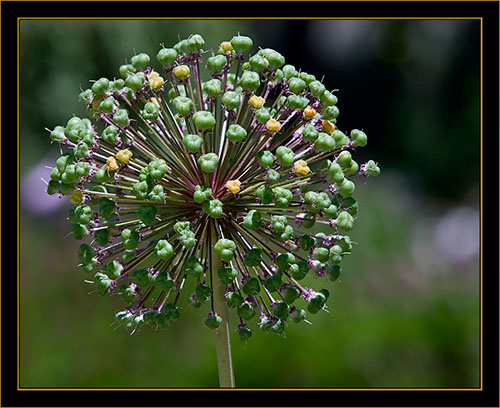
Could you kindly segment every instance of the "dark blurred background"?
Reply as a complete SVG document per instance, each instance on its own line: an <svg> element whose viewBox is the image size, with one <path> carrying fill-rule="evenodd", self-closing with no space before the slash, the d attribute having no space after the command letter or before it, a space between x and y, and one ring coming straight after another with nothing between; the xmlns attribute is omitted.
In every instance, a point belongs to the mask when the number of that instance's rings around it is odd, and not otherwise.
<svg viewBox="0 0 500 408"><path fill-rule="evenodd" d="M165 331L144 330L131 336L127 330L112 326L114 312L122 306L121 301L93 294L77 264L78 242L68 236L70 224L65 220L70 203L46 195L42 178L49 180L49 169L60 152L43 128L64 124L71 115L84 116L84 107L78 100L79 90L88 88L90 79L119 76L118 67L136 53L147 52L153 59L163 42L167 47L194 32L205 37L207 50L238 33L251 36L255 46L275 48L292 64L323 79L328 89L338 89L341 129L362 128L368 135L368 145L357 153L360 162L371 157L380 163L381 176L357 183L356 196L361 210L351 236L359 244L343 262L343 274L339 282L330 285L329 313L314 315L312 324L289 325L286 338L256 332L247 345L231 334L236 387L479 387L479 300L480 20L20 20L20 93L21 134L20 153L21 198L20 387L216 387L218 382L213 332L202 325L204 313L186 307L175 326Z"/></svg>

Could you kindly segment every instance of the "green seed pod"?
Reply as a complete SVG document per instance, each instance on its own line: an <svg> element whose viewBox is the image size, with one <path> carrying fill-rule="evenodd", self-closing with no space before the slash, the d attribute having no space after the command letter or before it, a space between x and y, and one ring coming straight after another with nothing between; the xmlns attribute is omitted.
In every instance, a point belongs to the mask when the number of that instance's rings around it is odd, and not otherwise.
<svg viewBox="0 0 500 408"><path fill-rule="evenodd" d="M148 198L153 201L160 203L164 203L165 201L165 195L164 191L163 186L159 185L155 185L151 191L148 195Z"/></svg>
<svg viewBox="0 0 500 408"><path fill-rule="evenodd" d="M279 181L281 176L279 172L275 170L271 169L270 168L267 172L267 178L269 183L275 183Z"/></svg>
<svg viewBox="0 0 500 408"><path fill-rule="evenodd" d="M178 96L173 99L172 103L174 107L178 114L182 116L186 116L190 114L192 111L194 107L193 101L190 98L181 96Z"/></svg>
<svg viewBox="0 0 500 408"><path fill-rule="evenodd" d="M207 60L207 66L212 72L213 73L219 73L221 72L223 67L226 65L227 61L226 57L223 55L215 55L217 56L209 57Z"/></svg>
<svg viewBox="0 0 500 408"><path fill-rule="evenodd" d="M132 56L131 59L131 64L136 70L141 71L145 69L149 66L150 58L148 54L144 53L140 53L140 54Z"/></svg>
<svg viewBox="0 0 500 408"><path fill-rule="evenodd" d="M212 194L212 189L203 185L197 185L196 187L195 185L195 190L193 196L194 201L200 204L202 203L209 198Z"/></svg>
<svg viewBox="0 0 500 408"><path fill-rule="evenodd" d="M307 107L309 103L309 99L306 97L292 94L288 96L287 101L291 109L303 109Z"/></svg>
<svg viewBox="0 0 500 408"><path fill-rule="evenodd" d="M128 126L130 121L128 115L128 111L125 109L119 109L113 116L113 121L117 124L125 127Z"/></svg>
<svg viewBox="0 0 500 408"><path fill-rule="evenodd" d="M137 73L137 74L133 74L128 76L125 81L126 86L134 91L138 91L141 90L144 85L146 79L143 73Z"/></svg>
<svg viewBox="0 0 500 408"><path fill-rule="evenodd" d="M143 200L141 199L146 199L150 193L150 186L147 181L140 181L142 182L134 183L132 186L133 191L137 198Z"/></svg>
<svg viewBox="0 0 500 408"><path fill-rule="evenodd" d="M150 177L155 180L161 180L166 173L170 170L169 166L166 164L165 160L161 159L151 161L148 165L148 168Z"/></svg>
<svg viewBox="0 0 500 408"><path fill-rule="evenodd" d="M197 153L203 143L203 138L195 134L186 134L183 139L183 143L187 150L191 153Z"/></svg>
<svg viewBox="0 0 500 408"><path fill-rule="evenodd" d="M300 247L305 251L307 251L311 249L314 246L315 242L309 235L304 235L300 238L299 243Z"/></svg>
<svg viewBox="0 0 500 408"><path fill-rule="evenodd" d="M109 80L106 78L101 78L95 82L94 83L91 88L93 93L98 96L103 96L107 91L109 87Z"/></svg>
<svg viewBox="0 0 500 408"><path fill-rule="evenodd" d="M313 141L313 142L318 138L319 134L318 130L314 127L314 125L307 123L302 129L302 135L304 139L305 140L309 141Z"/></svg>
<svg viewBox="0 0 500 408"><path fill-rule="evenodd" d="M76 223L72 225L72 231L74 238L81 241L88 232L87 227L84 225L78 224Z"/></svg>
<svg viewBox="0 0 500 408"><path fill-rule="evenodd" d="M236 244L231 240L222 238L217 241L217 242L214 246L214 248L217 253L224 261L228 262L232 259L234 255L234 251L236 250Z"/></svg>
<svg viewBox="0 0 500 408"><path fill-rule="evenodd" d="M291 266L290 271L291 276L296 280L298 281L304 279L304 278L307 274L309 270L309 267L306 261L300 261L295 264Z"/></svg>
<svg viewBox="0 0 500 408"><path fill-rule="evenodd" d="M279 301L275 303L272 305L274 317L275 316L279 319L285 320L288 316L289 312L289 308L288 304L284 302Z"/></svg>
<svg viewBox="0 0 500 408"><path fill-rule="evenodd" d="M142 204L139 208L137 214L139 219L147 226L151 226L154 222L156 215L157 211L157 207L151 204Z"/></svg>
<svg viewBox="0 0 500 408"><path fill-rule="evenodd" d="M274 163L274 155L269 151L259 151L256 156L260 164L264 167L271 167Z"/></svg>
<svg viewBox="0 0 500 408"><path fill-rule="evenodd" d="M319 132L318 138L315 140L314 145L315 149L319 151L330 151L334 149L336 145L335 139L326 133L323 132Z"/></svg>
<svg viewBox="0 0 500 408"><path fill-rule="evenodd" d="M335 183L341 183L344 179L344 174L341 166L336 162L332 162L328 168L327 173L327 177L328 181Z"/></svg>
<svg viewBox="0 0 500 408"><path fill-rule="evenodd" d="M168 290L174 286L174 281L170 276L170 274L166 271L162 271L164 272L159 272L153 279L153 283L158 289L163 290Z"/></svg>
<svg viewBox="0 0 500 408"><path fill-rule="evenodd" d="M319 292L315 292L309 299L307 305L307 309L310 313L314 314L318 313L318 311L322 309L326 301L326 297L323 293Z"/></svg>
<svg viewBox="0 0 500 408"><path fill-rule="evenodd" d="M245 90L250 92L254 91L258 89L261 83L260 79L259 74L253 71L245 71L241 76L239 81L238 84Z"/></svg>
<svg viewBox="0 0 500 408"><path fill-rule="evenodd" d="M262 257L261 250L258 248L253 248L248 251L248 252L245 257L244 260L245 265L250 266L259 266L262 261Z"/></svg>
<svg viewBox="0 0 500 408"><path fill-rule="evenodd" d="M341 211L335 221L335 225L339 230L344 231L349 231L353 228L354 220L354 219L350 213L346 211Z"/></svg>
<svg viewBox="0 0 500 408"><path fill-rule="evenodd" d="M220 279L223 284L231 284L238 274L238 272L235 268L229 267L218 268L218 275Z"/></svg>
<svg viewBox="0 0 500 408"><path fill-rule="evenodd" d="M195 243L196 243L195 234L194 232L187 230L182 233L179 239L179 241L183 246L187 248L191 248L194 247Z"/></svg>
<svg viewBox="0 0 500 408"><path fill-rule="evenodd" d="M256 210L250 210L243 220L242 224L245 228L250 229L257 229L261 227L261 217L260 213Z"/></svg>
<svg viewBox="0 0 500 408"><path fill-rule="evenodd" d="M104 271L109 278L113 280L115 280L120 277L122 273L124 268L123 267L118 261L114 260L105 265L104 267Z"/></svg>
<svg viewBox="0 0 500 408"><path fill-rule="evenodd" d="M120 74L123 78L127 78L130 75L136 72L136 69L130 64L124 64L119 67L119 70Z"/></svg>
<svg viewBox="0 0 500 408"><path fill-rule="evenodd" d="M99 210L99 215L103 218L108 218L112 215L116 208L116 205L114 201L109 199L110 198L103 197L99 199L99 203L98 205L99 207L98 212Z"/></svg>
<svg viewBox="0 0 500 408"><path fill-rule="evenodd" d="M93 213L91 207L88 205L80 205L75 208L74 215L75 222L80 224L87 225L88 225L91 219L92 219Z"/></svg>
<svg viewBox="0 0 500 408"><path fill-rule="evenodd" d="M293 304L299 297L300 295L300 291L296 286L292 285L288 285L283 289L282 294L283 298L285 302L289 305Z"/></svg>
<svg viewBox="0 0 500 408"><path fill-rule="evenodd" d="M262 56L267 60L269 64L268 68L272 70L275 70L282 67L285 63L285 58L278 52L274 50L269 48L264 48L266 49L259 49L258 54Z"/></svg>
<svg viewBox="0 0 500 408"><path fill-rule="evenodd" d="M114 109L115 105L114 99L112 96L105 99L99 104L98 109L106 113L112 113Z"/></svg>
<svg viewBox="0 0 500 408"><path fill-rule="evenodd" d="M194 53L199 52L202 48L205 43L205 41L201 35L199 34L192 34L187 40L187 48L189 52Z"/></svg>
<svg viewBox="0 0 500 408"><path fill-rule="evenodd" d="M105 128L102 134L102 137L104 141L111 144L115 144L117 142L118 138L118 129L117 127L113 125L109 125L109 126Z"/></svg>
<svg viewBox="0 0 500 408"><path fill-rule="evenodd" d="M327 106L322 109L321 114L322 118L326 120L331 120L337 118L339 114L339 109L336 107L338 106Z"/></svg>
<svg viewBox="0 0 500 408"><path fill-rule="evenodd" d="M246 36L242 36L238 34L238 35L233 37L230 42L234 50L239 54L244 54L249 52L253 45L253 42L251 38Z"/></svg>
<svg viewBox="0 0 500 408"><path fill-rule="evenodd" d="M352 157L351 153L349 151L345 150L341 152L336 159L336 162L341 166L344 168L346 168L350 166L351 165Z"/></svg>
<svg viewBox="0 0 500 408"><path fill-rule="evenodd" d="M369 176L378 176L380 173L380 169L378 165L372 160L369 160L364 166L364 173Z"/></svg>
<svg viewBox="0 0 500 408"><path fill-rule="evenodd" d="M237 312L238 316L245 320L250 320L255 316L256 312L255 308L249 303L245 301L245 302L240 305L237 310Z"/></svg>
<svg viewBox="0 0 500 408"><path fill-rule="evenodd" d="M222 318L220 316L210 313L212 314L209 314L205 321L205 325L209 328L214 329L218 328L222 322Z"/></svg>
<svg viewBox="0 0 500 408"><path fill-rule="evenodd" d="M193 120L197 128L204 130L212 129L215 125L215 119L212 113L207 111L199 111L193 114Z"/></svg>
<svg viewBox="0 0 500 408"><path fill-rule="evenodd" d="M78 257L80 261L84 264L89 264L93 261L92 260L95 255L95 251L90 245L86 244L81 244L78 250Z"/></svg>
<svg viewBox="0 0 500 408"><path fill-rule="evenodd" d="M241 96L238 92L234 91L229 91L225 92L221 99L223 104L228 108L231 109L236 109L239 107L241 100Z"/></svg>
<svg viewBox="0 0 500 408"><path fill-rule="evenodd" d="M235 292L230 292L226 294L227 304L228 308L237 308L243 303L244 299L241 295Z"/></svg>
<svg viewBox="0 0 500 408"><path fill-rule="evenodd" d="M102 246L106 246L109 242L109 229L107 228L106 228L98 230L94 230L94 238L98 245Z"/></svg>
<svg viewBox="0 0 500 408"><path fill-rule="evenodd" d="M313 251L313 257L319 261L323 263L327 262L329 257L329 251L327 248L323 248L321 247L319 248L315 248Z"/></svg>
<svg viewBox="0 0 500 408"><path fill-rule="evenodd" d="M311 92L311 95L318 98L319 97L324 93L326 89L324 85L319 81L316 80L311 82L308 85Z"/></svg>
<svg viewBox="0 0 500 408"><path fill-rule="evenodd" d="M268 108L261 108L256 110L255 109L254 115L256 120L260 123L265 123L271 118L271 114Z"/></svg>
<svg viewBox="0 0 500 408"><path fill-rule="evenodd" d="M59 143L65 140L66 138L65 134L64 133L64 128L61 126L56 126L50 133L50 137L52 141L59 142Z"/></svg>
<svg viewBox="0 0 500 408"><path fill-rule="evenodd" d="M291 167L293 164L295 160L295 155L292 149L288 148L284 146L279 146L276 151L277 160L282 167Z"/></svg>
<svg viewBox="0 0 500 408"><path fill-rule="evenodd" d="M121 233L122 243L123 241L123 247L128 250L134 249L138 246L140 238L138 233L139 232L128 229L124 229Z"/></svg>
<svg viewBox="0 0 500 408"><path fill-rule="evenodd" d="M107 291L110 286L111 286L112 282L108 277L108 276L102 273L99 272L95 274L94 279L94 284L99 294L104 295Z"/></svg>
<svg viewBox="0 0 500 408"><path fill-rule="evenodd" d="M204 92L208 94L210 97L215 98L219 96L222 91L222 82L218 79L212 79L208 81L203 83L202 87Z"/></svg>
<svg viewBox="0 0 500 408"><path fill-rule="evenodd" d="M307 85L305 81L301 79L296 77L293 77L289 79L289 90L292 92L297 94L301 92L305 89Z"/></svg>
<svg viewBox="0 0 500 408"><path fill-rule="evenodd" d="M163 260L167 260L171 258L174 254L174 251L172 246L167 240L163 239L158 241L155 247L155 253L159 258Z"/></svg>
<svg viewBox="0 0 500 408"><path fill-rule="evenodd" d="M169 67L173 65L176 60L178 54L176 50L172 48L162 48L157 54L156 58L161 64L167 67Z"/></svg>
<svg viewBox="0 0 500 408"><path fill-rule="evenodd" d="M337 97L329 91L325 91L321 94L320 99L320 100L324 107L325 106L332 106L336 105L337 101Z"/></svg>
<svg viewBox="0 0 500 408"><path fill-rule="evenodd" d="M274 197L274 201L277 207L284 208L288 206L292 200L293 198L293 194L291 190L281 187L276 187L272 189L272 190Z"/></svg>
<svg viewBox="0 0 500 408"><path fill-rule="evenodd" d="M260 286L259 281L256 277L252 277L248 279L247 279L243 285L242 289L243 289L244 293L250 296L254 296L258 294L260 291Z"/></svg>
<svg viewBox="0 0 500 408"><path fill-rule="evenodd" d="M289 253L285 253L287 254L281 254L276 257L276 264L280 270L287 271L288 271L291 265L291 264L295 262L295 258L293 254Z"/></svg>
<svg viewBox="0 0 500 408"><path fill-rule="evenodd" d="M90 173L91 167L89 163L87 162L85 162L81 161L83 162L78 162L75 166L75 171L78 178L80 178L88 176Z"/></svg>
<svg viewBox="0 0 500 408"><path fill-rule="evenodd" d="M336 205L332 204L331 205L324 209L324 214L331 218L336 218L338 209Z"/></svg>
<svg viewBox="0 0 500 408"><path fill-rule="evenodd" d="M252 335L252 330L250 329L245 325L241 326L238 326L237 330L238 332L239 337L241 340L246 342Z"/></svg>
<svg viewBox="0 0 500 408"><path fill-rule="evenodd" d="M158 118L159 114L159 109L157 105L155 103L151 102L147 102L144 106L144 108L141 112L142 117L147 120L154 121Z"/></svg>
<svg viewBox="0 0 500 408"><path fill-rule="evenodd" d="M278 321L271 325L270 330L272 333L277 334L281 334L284 332L285 328L285 323L283 320L279 319Z"/></svg>
<svg viewBox="0 0 500 408"><path fill-rule="evenodd" d="M206 301L211 295L211 291L210 287L205 285L201 283L200 283L196 286L195 290L195 294L197 299L202 302Z"/></svg>
<svg viewBox="0 0 500 408"><path fill-rule="evenodd" d="M325 273L327 277L330 281L336 281L340 275L341 270L340 266L336 265L331 265L326 269Z"/></svg>
<svg viewBox="0 0 500 408"><path fill-rule="evenodd" d="M291 318L294 323L300 323L300 322L305 320L306 316L306 312L302 309L297 308L293 308L293 309L290 313Z"/></svg>
<svg viewBox="0 0 500 408"><path fill-rule="evenodd" d="M339 245L335 245L330 248L329 253L329 262L332 264L338 264L342 261L343 257L343 250Z"/></svg>
<svg viewBox="0 0 500 408"><path fill-rule="evenodd" d="M266 184L263 184L256 189L256 194L257 196L263 204L268 204L272 202L274 198L273 190Z"/></svg>
<svg viewBox="0 0 500 408"><path fill-rule="evenodd" d="M343 197L351 197L355 189L355 184L351 181L346 178L344 178L344 180L340 183L336 183L334 184L335 190L339 192Z"/></svg>
<svg viewBox="0 0 500 408"><path fill-rule="evenodd" d="M266 61L263 57L257 54L256 54L249 58L249 63L252 69L259 72L264 70L267 66Z"/></svg>
<svg viewBox="0 0 500 408"><path fill-rule="evenodd" d="M352 175L357 173L359 169L359 165L355 160L351 160L351 162L350 166L344 169L344 173L346 177L347 176Z"/></svg>
<svg viewBox="0 0 500 408"><path fill-rule="evenodd" d="M77 146L75 146L74 151L73 153L76 160L79 160L88 157L89 153L90 153L89 148L87 144L83 142L79 142Z"/></svg>
<svg viewBox="0 0 500 408"><path fill-rule="evenodd" d="M204 212L214 218L220 218L223 214L223 205L221 201L217 199L207 201L203 204L202 209Z"/></svg>
<svg viewBox="0 0 500 408"><path fill-rule="evenodd" d="M233 124L228 127L228 128L226 132L226 136L230 141L235 142L243 141L246 137L247 133L246 129L241 126L237 124Z"/></svg>
<svg viewBox="0 0 500 408"><path fill-rule="evenodd" d="M271 292L275 292L281 287L282 283L282 274L280 273L273 273L275 274L271 275L265 279L264 284L265 288Z"/></svg>
<svg viewBox="0 0 500 408"><path fill-rule="evenodd" d="M219 162L219 157L214 153L208 153L204 155L203 155L198 158L198 164L199 164L202 171L206 173L213 173Z"/></svg>
<svg viewBox="0 0 500 408"><path fill-rule="evenodd" d="M203 267L199 260L199 259L194 256L190 256L186 261L183 267L183 271L187 274L196 278L200 277L203 273Z"/></svg>
<svg viewBox="0 0 500 408"><path fill-rule="evenodd" d="M364 147L367 143L367 137L365 133L364 132L357 129L355 129L350 132L350 136L354 146Z"/></svg>

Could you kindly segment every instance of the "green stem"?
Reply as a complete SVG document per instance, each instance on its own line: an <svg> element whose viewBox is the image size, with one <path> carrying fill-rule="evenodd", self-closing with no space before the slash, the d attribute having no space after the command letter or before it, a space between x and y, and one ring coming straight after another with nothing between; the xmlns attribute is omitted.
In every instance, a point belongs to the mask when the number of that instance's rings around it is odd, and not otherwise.
<svg viewBox="0 0 500 408"><path fill-rule="evenodd" d="M213 246L217 240L217 234L215 226L212 222L211 229L211 268L213 292L214 308L215 313L222 318L222 323L215 331L216 350L219 376L219 384L221 388L235 388L234 374L232 364L230 338L229 331L228 314L225 297L226 287L217 277L217 272L222 264L222 260L214 250Z"/></svg>

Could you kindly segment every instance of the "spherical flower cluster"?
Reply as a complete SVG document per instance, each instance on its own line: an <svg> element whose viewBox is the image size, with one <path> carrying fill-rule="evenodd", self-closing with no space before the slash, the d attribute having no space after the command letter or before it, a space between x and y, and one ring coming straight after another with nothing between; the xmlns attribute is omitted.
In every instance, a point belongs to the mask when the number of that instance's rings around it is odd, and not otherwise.
<svg viewBox="0 0 500 408"><path fill-rule="evenodd" d="M224 285L226 305L239 317L238 333L244 341L252 335L252 319L263 331L282 334L289 323L298 323L325 308L329 293L325 288L316 290L299 283L308 275L324 277L324 282L337 280L341 272L340 262L353 249L349 235L358 212L353 179L358 176L377 176L381 170L373 160L358 165L351 153L368 142L363 130L354 129L347 133L338 128L337 96L313 75L296 69L277 51L265 47L251 54L254 45L250 38L239 34L221 44L216 52L203 50L205 40L195 33L170 48L161 47L154 62L145 52L135 55L119 68L121 79L100 78L79 95L87 108L87 118L71 117L64 126L55 126L50 132L51 140L60 144L62 153L51 172L47 193L68 196L74 207L68 212L74 239L83 241L78 250L80 265L99 294L120 295L126 303L124 310L115 314L118 321L132 330L145 325L166 329L177 319L183 306L212 303L204 324L210 328L218 328L222 319L214 310L213 294L215 284ZM181 297L186 280L194 280L194 292ZM313 226L322 226L330 233L314 233Z"/></svg>

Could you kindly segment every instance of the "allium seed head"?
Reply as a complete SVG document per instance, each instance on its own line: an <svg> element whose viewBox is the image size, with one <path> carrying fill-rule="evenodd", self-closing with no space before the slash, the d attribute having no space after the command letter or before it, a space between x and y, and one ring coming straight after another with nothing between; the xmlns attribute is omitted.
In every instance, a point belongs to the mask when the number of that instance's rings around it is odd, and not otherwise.
<svg viewBox="0 0 500 408"><path fill-rule="evenodd" d="M329 294L326 289L315 290L300 283L307 275L322 277L325 282L337 280L342 272L339 263L353 250L348 234L353 227L358 210L353 179L360 176L377 176L381 170L373 160L358 165L351 154L368 143L365 131L354 129L350 133L339 131L337 97L312 75L285 64L285 58L276 50L261 48L252 55L253 41L249 38L238 34L207 56L202 36L195 34L169 48L161 48L156 57L159 65L145 53L134 55L129 63L118 68L122 79L100 78L79 95L86 105L88 118L73 117L49 132L52 142L60 143L63 152L52 171L47 193L68 196L74 206L68 216L74 238L84 241L77 252L82 269L93 276L94 292L121 296L127 307L115 316L124 326L133 330L146 325L167 329L178 319L182 306L210 302L210 311L204 320L207 327L217 329L223 318L214 311L214 284L224 285L226 303L241 319L236 331L245 342L253 335L249 325L254 319L265 332L283 334L288 322L298 323L306 319L306 312L314 314L325 308ZM194 292L185 294L185 283L188 279L196 283Z"/></svg>

